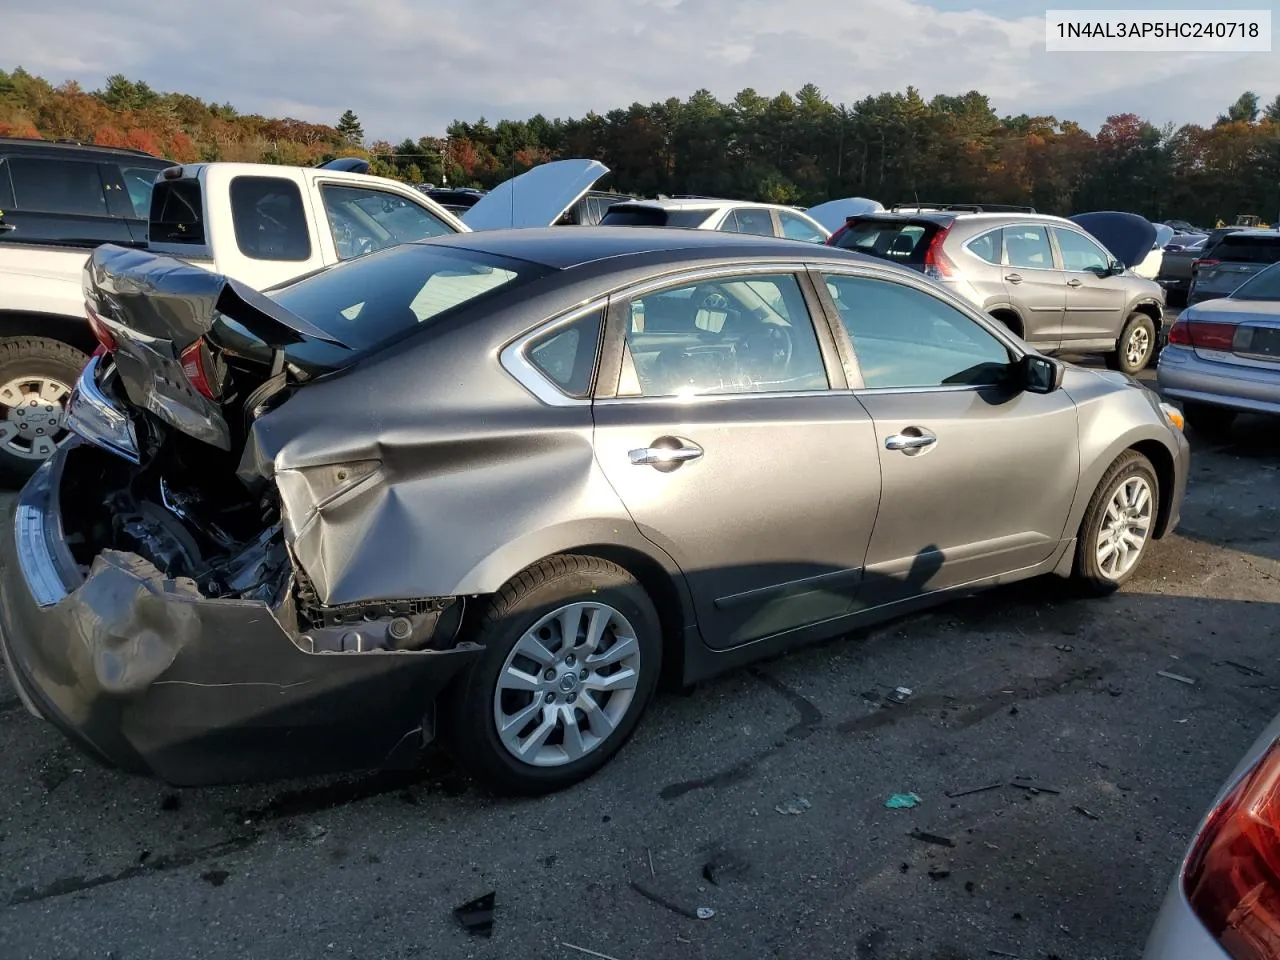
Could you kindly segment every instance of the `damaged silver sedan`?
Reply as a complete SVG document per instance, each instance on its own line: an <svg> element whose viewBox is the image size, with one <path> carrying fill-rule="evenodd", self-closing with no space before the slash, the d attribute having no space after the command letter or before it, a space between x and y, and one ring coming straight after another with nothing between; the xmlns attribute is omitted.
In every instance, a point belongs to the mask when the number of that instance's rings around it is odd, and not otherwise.
<svg viewBox="0 0 1280 960"><path fill-rule="evenodd" d="M598 769L632 733L662 676L686 684L787 648L998 583L1054 572L1104 594L1129 579L1149 544L1176 526L1189 461L1177 414L1132 380L1047 359L925 277L879 261L790 241L690 231L605 229L498 231L438 238L375 253L264 294L172 258L102 247L85 267L88 316L101 345L68 404L73 437L30 481L0 534L0 644L26 705L103 762L190 786L412 763L437 735L472 772L502 791L537 793L568 786Z"/></svg>

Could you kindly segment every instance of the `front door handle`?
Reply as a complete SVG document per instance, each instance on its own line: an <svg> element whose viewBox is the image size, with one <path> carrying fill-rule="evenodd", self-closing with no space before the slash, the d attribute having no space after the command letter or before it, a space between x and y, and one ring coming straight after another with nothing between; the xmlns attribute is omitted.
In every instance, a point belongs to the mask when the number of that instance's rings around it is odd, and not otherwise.
<svg viewBox="0 0 1280 960"><path fill-rule="evenodd" d="M646 465L658 467L675 467L682 463L700 458L704 452L700 446L689 441L670 438L662 438L649 447L629 450L629 461L634 465Z"/></svg>
<svg viewBox="0 0 1280 960"><path fill-rule="evenodd" d="M1076 277L1071 279L1067 280L1067 285L1070 287L1078 287L1082 285L1082 281Z"/></svg>
<svg viewBox="0 0 1280 960"><path fill-rule="evenodd" d="M1020 274L1013 273L1005 276L1005 280L1015 284L1021 283L1023 279Z"/></svg>
<svg viewBox="0 0 1280 960"><path fill-rule="evenodd" d="M886 438L885 447L889 450L910 453L928 448L937 442L937 436L919 428L907 428L913 432L892 435Z"/></svg>

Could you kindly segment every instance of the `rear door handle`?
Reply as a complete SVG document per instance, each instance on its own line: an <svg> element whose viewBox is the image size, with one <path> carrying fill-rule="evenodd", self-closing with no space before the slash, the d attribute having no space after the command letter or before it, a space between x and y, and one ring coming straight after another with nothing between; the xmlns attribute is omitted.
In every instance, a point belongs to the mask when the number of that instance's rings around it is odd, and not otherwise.
<svg viewBox="0 0 1280 960"><path fill-rule="evenodd" d="M15 224L11 224L0 222L0 233L11 232L16 230L17 228Z"/></svg>
<svg viewBox="0 0 1280 960"><path fill-rule="evenodd" d="M909 453L930 447L937 442L937 437L930 432L917 428L907 428L915 432L897 434L887 437L885 441L885 447L889 450Z"/></svg>
<svg viewBox="0 0 1280 960"><path fill-rule="evenodd" d="M704 452L700 446L689 441L679 440L676 444L664 445L660 439L651 447L629 450L629 461L634 465L646 465L658 467L670 466L674 467L682 463L700 458Z"/></svg>
<svg viewBox="0 0 1280 960"><path fill-rule="evenodd" d="M1067 285L1070 287L1078 287L1082 285L1082 281L1077 278L1072 278L1067 281Z"/></svg>
<svg viewBox="0 0 1280 960"><path fill-rule="evenodd" d="M1018 274L1015 273L1004 276L1006 280L1014 284L1021 283L1024 279Z"/></svg>

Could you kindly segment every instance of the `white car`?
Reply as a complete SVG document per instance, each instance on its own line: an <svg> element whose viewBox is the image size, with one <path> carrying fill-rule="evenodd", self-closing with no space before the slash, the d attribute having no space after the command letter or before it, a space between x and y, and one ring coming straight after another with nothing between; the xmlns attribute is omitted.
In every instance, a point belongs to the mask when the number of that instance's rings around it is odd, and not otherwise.
<svg viewBox="0 0 1280 960"><path fill-rule="evenodd" d="M784 238L822 244L830 237L830 232L816 220L793 207L755 202L695 197L676 197L653 200L624 201L611 206L600 221L600 226L627 226L672 227L742 233Z"/></svg>

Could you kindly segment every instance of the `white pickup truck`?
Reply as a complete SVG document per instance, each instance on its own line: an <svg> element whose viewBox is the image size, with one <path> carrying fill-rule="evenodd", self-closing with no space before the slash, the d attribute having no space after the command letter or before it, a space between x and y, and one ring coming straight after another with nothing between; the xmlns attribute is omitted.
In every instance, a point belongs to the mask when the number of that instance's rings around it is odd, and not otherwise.
<svg viewBox="0 0 1280 960"><path fill-rule="evenodd" d="M264 290L342 261L404 242L469 230L553 225L608 169L592 160L564 160L538 166L492 190L460 219L410 185L333 166L306 168L221 162L175 166L162 170L152 188L146 246L153 251L174 256ZM17 443L0 443L0 481L21 482L65 437L63 404L87 357L83 351L90 342L82 289L86 247L45 245L0 244L0 313L11 311L43 318L42 337L11 341L19 352L8 361L17 368L26 349L31 370L5 373L41 385L10 401L0 394L0 433L13 432Z"/></svg>

